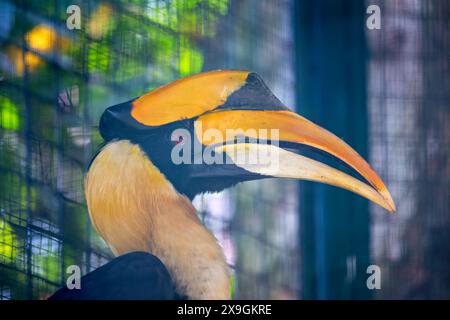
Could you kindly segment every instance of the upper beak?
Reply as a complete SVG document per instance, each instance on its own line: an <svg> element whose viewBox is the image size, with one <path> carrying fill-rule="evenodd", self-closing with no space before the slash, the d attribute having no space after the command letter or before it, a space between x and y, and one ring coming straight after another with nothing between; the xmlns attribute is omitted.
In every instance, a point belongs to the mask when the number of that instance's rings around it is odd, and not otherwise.
<svg viewBox="0 0 450 320"><path fill-rule="evenodd" d="M302 179L316 181L340 187L356 193L378 204L393 213L396 209L394 202L388 190L378 175L362 157L346 143L333 134L299 115L287 110L219 110L206 113L197 118L194 124L196 135L203 145L210 146L215 146L215 151L225 153L238 166L248 171L267 176ZM306 145L319 149L340 159L360 174L369 183L367 184L351 176L322 163L279 147L273 144L255 143L257 139L262 139L258 134L263 128L266 132L277 132L280 145L286 142L293 144ZM239 159L250 159L252 154L267 154L268 152L276 156L276 166L256 161L239 161ZM243 134L255 142L235 142L235 138ZM215 130L221 134L205 135L210 129ZM265 136L264 140L269 137Z"/></svg>

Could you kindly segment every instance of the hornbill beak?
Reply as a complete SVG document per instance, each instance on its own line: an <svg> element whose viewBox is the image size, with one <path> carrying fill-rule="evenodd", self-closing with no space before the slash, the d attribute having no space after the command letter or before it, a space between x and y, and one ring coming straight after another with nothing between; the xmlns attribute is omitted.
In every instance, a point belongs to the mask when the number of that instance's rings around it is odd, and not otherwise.
<svg viewBox="0 0 450 320"><path fill-rule="evenodd" d="M178 80L148 93L126 104L109 108L102 118L101 131L106 140L114 138L125 138L141 142L148 131L158 128L168 128L175 123L184 123L193 134L196 140L215 154L224 155L237 170L226 169L226 165L210 164L207 169L204 164L200 166L191 165L188 171L189 181L202 178L223 177L242 177L241 181L269 177L293 178L320 182L349 190L374 202L391 212L396 210L394 202L388 190L378 175L356 151L335 135L288 109L268 88L257 74L244 71L213 71ZM308 146L315 150L326 153L342 161L363 178L359 179L301 154L302 146ZM240 161L244 159L249 159L254 155L270 154L270 158L277 160L269 163L261 161ZM270 136L261 137L260 132L276 133L276 144ZM149 151L149 156L152 161L160 158ZM160 160L157 164L164 166Z"/></svg>
<svg viewBox="0 0 450 320"><path fill-rule="evenodd" d="M255 131L247 129L274 129L279 130L279 146L289 145L290 149L296 150L295 145L307 145L323 151L341 160L361 175L369 184L364 183L360 180L320 162L275 145L252 143L229 143L218 146L214 149L218 152L224 152L234 161L236 165L248 171L266 176L285 178L293 178L320 182L336 186L356 193L378 204L393 213L396 209L393 200L388 190L378 175L362 157L346 143L328 131L300 116L290 111L262 111L246 110L244 111L225 111L211 113L200 117L197 121L201 123L204 131L210 128L225 130L231 127L235 127L251 133ZM257 155L267 155L275 162L265 161L246 161ZM218 143L217 139L211 140L203 139L202 144ZM255 136L251 138L259 138Z"/></svg>

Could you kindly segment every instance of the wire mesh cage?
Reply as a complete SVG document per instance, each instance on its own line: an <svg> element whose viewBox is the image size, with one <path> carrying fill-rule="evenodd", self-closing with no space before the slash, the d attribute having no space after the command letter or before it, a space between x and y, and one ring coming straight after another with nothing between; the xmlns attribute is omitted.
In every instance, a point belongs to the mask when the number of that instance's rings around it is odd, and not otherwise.
<svg viewBox="0 0 450 320"><path fill-rule="evenodd" d="M201 1L55 1L34 1L0 2L2 17L2 64L4 75L1 91L1 172L0 295L2 299L45 298L65 283L67 266L78 265L84 274L107 262L113 256L90 225L84 201L83 178L86 167L101 141L96 128L100 114L108 106L132 98L177 78L204 70L226 68L258 68L277 85L280 96L292 94L293 75L289 65L293 60L283 48L290 46L292 39L289 17L290 1L275 3L252 1L243 3L224 0ZM238 191L195 200L205 222L213 230L225 249L230 264L235 267L235 294L239 297L268 297L281 294L296 297L298 287L290 279L297 270L295 224L289 235L292 244L288 252L280 249L287 238L278 236L284 229L281 220L273 209L282 199L273 199L268 193L260 203L252 199L251 194L258 194L261 185L248 186L247 198L237 199ZM82 29L70 31L66 25L69 5L78 5L81 13ZM262 67L276 48L279 57L287 58L282 69ZM240 260L241 253L251 249L260 252L257 263ZM283 208L295 217L297 209L292 201ZM266 208L262 217L255 217L256 203ZM265 57L245 53L248 49L267 52ZM238 221L234 220L234 211L249 212ZM261 224L254 230L241 226L254 224L256 220ZM279 269L279 279L270 277L272 269ZM285 189L295 196L295 186ZM228 202L230 211L220 210ZM275 23L279 26L277 34L272 29Z"/></svg>
<svg viewBox="0 0 450 320"><path fill-rule="evenodd" d="M389 187L397 204L398 214L389 215L364 200L332 188L293 181L264 180L246 183L220 193L197 196L193 201L204 224L215 234L233 271L234 297L260 299L333 298L450 298L449 272L449 166L449 20L450 10L448 1L401 1L187 0L64 0L60 1L0 0L0 299L44 299L66 283L68 266L78 265L84 275L111 260L113 255L91 225L84 198L83 179L89 162L102 143L98 130L99 117L106 107L131 99L180 77L211 69L244 69L258 72L274 92L286 105L334 132L352 145L367 158ZM382 269L382 289L372 292L366 286L366 267L372 263ZM369 30L366 25L367 7L374 4L381 8L381 29ZM80 28L69 28L68 18L78 9L80 14Z"/></svg>

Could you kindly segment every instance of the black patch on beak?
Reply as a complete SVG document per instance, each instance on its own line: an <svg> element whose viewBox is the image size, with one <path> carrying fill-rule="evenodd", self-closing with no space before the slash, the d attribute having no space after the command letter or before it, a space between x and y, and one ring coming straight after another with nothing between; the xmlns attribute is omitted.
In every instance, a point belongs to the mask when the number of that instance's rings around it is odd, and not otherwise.
<svg viewBox="0 0 450 320"><path fill-rule="evenodd" d="M255 73L250 73L247 78L245 85L230 95L224 104L214 110L285 110L289 110L270 90L259 75Z"/></svg>
<svg viewBox="0 0 450 320"><path fill-rule="evenodd" d="M104 111L101 117L99 127L100 134L106 142L115 139L129 139L144 134L155 127L144 126L131 117L131 104L135 99L109 107Z"/></svg>

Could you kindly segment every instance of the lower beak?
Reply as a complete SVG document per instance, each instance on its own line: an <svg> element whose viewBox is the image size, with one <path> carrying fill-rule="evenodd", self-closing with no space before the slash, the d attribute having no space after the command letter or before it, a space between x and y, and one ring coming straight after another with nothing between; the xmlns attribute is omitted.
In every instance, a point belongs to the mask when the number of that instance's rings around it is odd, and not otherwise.
<svg viewBox="0 0 450 320"><path fill-rule="evenodd" d="M196 120L194 125L197 138L204 146L213 146L215 151L225 153L238 166L250 172L266 176L301 179L321 182L343 188L358 194L378 204L393 213L396 209L394 202L388 190L380 178L365 160L353 149L343 141L328 131L320 127L297 114L286 110L281 111L263 110L226 110L207 113L201 116ZM266 132L276 132L280 143L286 142L295 145L307 145L323 151L341 160L361 175L369 183L367 184L347 174L322 163L290 151L281 148L275 144L262 144L257 139L269 139L267 135L261 138L261 128ZM254 155L269 155L271 161L240 161L244 159L254 158ZM243 135L256 142L234 142L236 138ZM221 134L204 134L210 130Z"/></svg>

